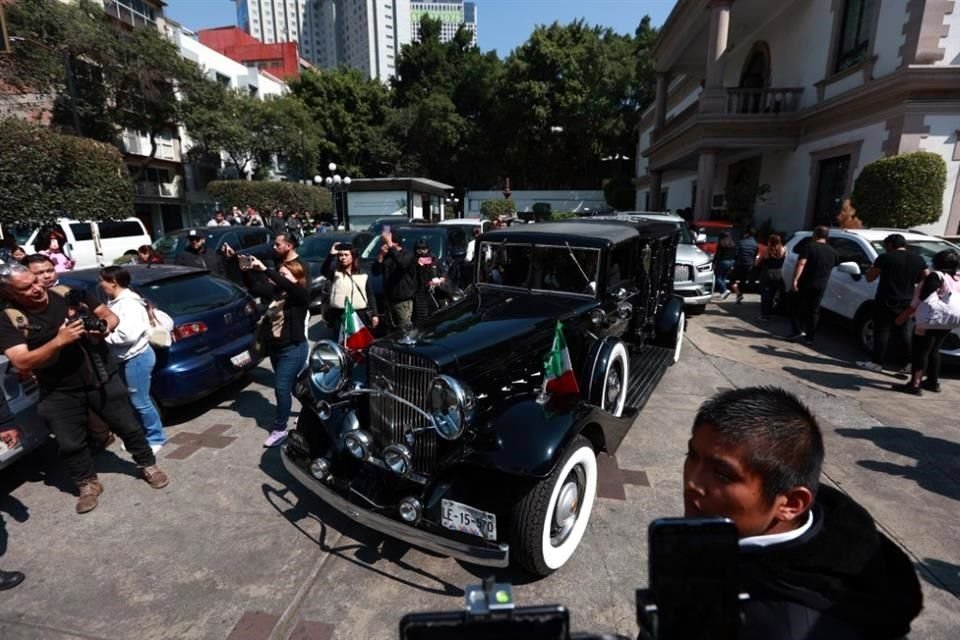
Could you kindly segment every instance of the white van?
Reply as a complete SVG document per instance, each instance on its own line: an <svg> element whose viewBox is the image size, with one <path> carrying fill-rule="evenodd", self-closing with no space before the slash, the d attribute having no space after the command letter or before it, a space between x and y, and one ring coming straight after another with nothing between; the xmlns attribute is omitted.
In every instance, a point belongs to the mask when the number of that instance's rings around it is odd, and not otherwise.
<svg viewBox="0 0 960 640"><path fill-rule="evenodd" d="M66 238L64 252L76 262L75 269L110 265L127 251L134 250L143 245L151 245L151 238L140 219L133 217L115 221L88 222L66 219L58 219L56 225L61 228ZM40 229L33 229L23 247L28 255L36 252L35 243Z"/></svg>

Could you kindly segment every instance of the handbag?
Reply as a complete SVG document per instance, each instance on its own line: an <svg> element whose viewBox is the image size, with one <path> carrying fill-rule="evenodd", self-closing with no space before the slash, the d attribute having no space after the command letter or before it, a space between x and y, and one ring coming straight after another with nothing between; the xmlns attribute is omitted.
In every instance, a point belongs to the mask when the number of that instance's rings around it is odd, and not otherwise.
<svg viewBox="0 0 960 640"><path fill-rule="evenodd" d="M158 348L169 348L172 344L172 332L174 328L174 323L172 318L166 313L148 302L144 301L144 305L148 314L150 325L150 329L148 329L148 340L151 345Z"/></svg>
<svg viewBox="0 0 960 640"><path fill-rule="evenodd" d="M918 304L915 316L916 326L925 329L952 329L960 327L960 283L953 277L948 278L945 274L935 271L941 280L941 286ZM919 296L919 285L915 295L915 301Z"/></svg>

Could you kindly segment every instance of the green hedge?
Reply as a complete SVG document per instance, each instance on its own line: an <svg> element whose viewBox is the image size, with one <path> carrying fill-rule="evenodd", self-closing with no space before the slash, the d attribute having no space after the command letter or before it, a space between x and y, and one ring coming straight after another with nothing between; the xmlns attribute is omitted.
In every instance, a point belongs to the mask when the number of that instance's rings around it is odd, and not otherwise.
<svg viewBox="0 0 960 640"><path fill-rule="evenodd" d="M58 217L69 217L84 220L95 220L123 218L133 215L133 188L131 178L120 154L115 147L89 139L60 134L18 119L0 119L0 202L0 224L40 224L52 221Z"/></svg>
<svg viewBox="0 0 960 640"><path fill-rule="evenodd" d="M485 201L481 204L481 215L489 219L493 219L502 216L508 216L516 213L515 201L508 199L489 200Z"/></svg>
<svg viewBox="0 0 960 640"><path fill-rule="evenodd" d="M314 215L332 213L333 209L330 191L323 188L292 182L233 180L231 181L214 181L209 183L207 189L210 195L220 203L221 208L228 209L233 206L245 208L248 204L264 214L268 214L277 208L288 212L292 211L309 212Z"/></svg>
<svg viewBox="0 0 960 640"><path fill-rule="evenodd" d="M880 159L865 166L856 181L851 201L858 216L867 226L899 228L903 229L936 222L941 217L947 170L946 164L941 156L928 152L917 152Z"/></svg>

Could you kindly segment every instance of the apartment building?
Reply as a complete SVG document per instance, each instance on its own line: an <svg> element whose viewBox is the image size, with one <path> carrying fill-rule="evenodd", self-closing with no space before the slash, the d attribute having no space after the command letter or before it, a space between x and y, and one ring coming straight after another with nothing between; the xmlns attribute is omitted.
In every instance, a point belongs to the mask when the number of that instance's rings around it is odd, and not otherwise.
<svg viewBox="0 0 960 640"><path fill-rule="evenodd" d="M663 27L654 49L657 98L638 126L637 208L674 210L693 206L696 220L722 216L728 209L727 193L768 189L768 195L754 203L754 220L760 224L769 218L776 229L791 230L831 223L863 166L879 158L919 150L940 154L949 166L941 220L924 229L937 234L956 234L960 225L960 142L960 9L955 2L936 0L781 0L679 0Z"/></svg>
<svg viewBox="0 0 960 640"><path fill-rule="evenodd" d="M451 41L461 25L471 31L473 35L472 44L477 45L478 16L476 3L460 1L417 1L411 2L411 35L413 41L420 41L419 25L422 16L426 14L432 18L441 20L441 42Z"/></svg>
<svg viewBox="0 0 960 640"><path fill-rule="evenodd" d="M313 64L323 68L349 67L359 69L370 77L386 81L396 73L396 59L402 46L410 42L410 0L236 0L238 26L262 43L297 42L302 56Z"/></svg>

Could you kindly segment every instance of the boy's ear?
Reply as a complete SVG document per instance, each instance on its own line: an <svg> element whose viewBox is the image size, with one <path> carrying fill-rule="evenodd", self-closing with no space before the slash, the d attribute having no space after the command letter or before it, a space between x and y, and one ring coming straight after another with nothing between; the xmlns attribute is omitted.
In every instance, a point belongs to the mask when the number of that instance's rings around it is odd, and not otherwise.
<svg viewBox="0 0 960 640"><path fill-rule="evenodd" d="M798 518L804 515L811 507L814 500L814 496L811 490L804 486L795 486L780 496L780 503L777 509L777 518L784 522L793 522Z"/></svg>

